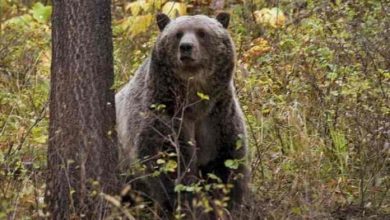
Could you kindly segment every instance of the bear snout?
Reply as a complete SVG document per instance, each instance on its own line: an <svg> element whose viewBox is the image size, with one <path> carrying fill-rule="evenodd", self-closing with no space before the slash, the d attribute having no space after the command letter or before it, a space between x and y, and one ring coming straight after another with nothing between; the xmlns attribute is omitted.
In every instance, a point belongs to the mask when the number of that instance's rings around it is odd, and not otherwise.
<svg viewBox="0 0 390 220"><path fill-rule="evenodd" d="M190 62L195 60L193 56L193 49L194 45L191 43L185 42L187 43L182 43L179 45L180 55L180 61L185 62Z"/></svg>
<svg viewBox="0 0 390 220"><path fill-rule="evenodd" d="M186 66L190 66L194 67L198 65L197 53L196 50L194 50L192 45L183 45L185 46L180 45L179 54L178 58L179 58L181 65Z"/></svg>
<svg viewBox="0 0 390 220"><path fill-rule="evenodd" d="M198 43L196 37L193 33L185 33L182 37L180 41L178 50L179 54L179 60L185 65L190 64L194 64L198 59L197 60L198 48Z"/></svg>
<svg viewBox="0 0 390 220"><path fill-rule="evenodd" d="M191 43L181 43L179 47L180 47L180 51L182 54L185 53L190 53L192 52L193 44Z"/></svg>

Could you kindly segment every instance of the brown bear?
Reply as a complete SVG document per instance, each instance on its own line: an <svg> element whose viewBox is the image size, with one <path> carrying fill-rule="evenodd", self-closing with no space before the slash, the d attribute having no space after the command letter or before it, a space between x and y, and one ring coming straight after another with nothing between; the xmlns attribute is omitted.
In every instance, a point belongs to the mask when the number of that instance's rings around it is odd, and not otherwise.
<svg viewBox="0 0 390 220"><path fill-rule="evenodd" d="M172 211L177 207L177 193L174 189L178 184L187 185L193 183L209 174L219 177L225 183L229 183L233 186L230 193L230 208L240 205L248 182L248 174L245 164L245 157L247 150L246 130L242 111L236 96L233 81L233 76L236 60L234 44L227 30L230 17L228 13L219 13L215 19L202 15L177 17L174 21L164 14L158 14L156 18L160 33L154 46L151 55L137 71L131 81L122 88L116 95L116 111L122 168L127 169L131 163L138 159L146 168L146 172L153 173L160 164L166 162L166 155L174 155L177 165L174 172L164 172L158 175L149 175L143 180L146 185L145 193L158 202L163 210ZM237 167L226 167L226 160L238 162ZM185 198L192 199L194 195Z"/></svg>

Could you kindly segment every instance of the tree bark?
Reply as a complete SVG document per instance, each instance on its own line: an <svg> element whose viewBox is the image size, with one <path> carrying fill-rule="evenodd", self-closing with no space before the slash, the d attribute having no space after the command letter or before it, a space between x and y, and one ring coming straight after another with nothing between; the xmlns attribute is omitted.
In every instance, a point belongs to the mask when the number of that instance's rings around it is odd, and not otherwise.
<svg viewBox="0 0 390 220"><path fill-rule="evenodd" d="M115 128L115 107L113 86L113 62L112 53L113 49L112 40L110 0L53 0L52 35L52 55L50 107L49 142L48 151L48 171L46 197L47 206L51 219L64 219L84 217L88 219L101 219L106 213L106 205L99 192L114 193L118 190L118 183L116 173L118 162L117 142Z"/></svg>

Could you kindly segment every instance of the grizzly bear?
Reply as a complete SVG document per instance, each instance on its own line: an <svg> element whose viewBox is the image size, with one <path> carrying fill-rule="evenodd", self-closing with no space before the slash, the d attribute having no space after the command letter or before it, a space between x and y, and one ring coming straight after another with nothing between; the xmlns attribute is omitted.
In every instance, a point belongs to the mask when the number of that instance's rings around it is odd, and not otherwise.
<svg viewBox="0 0 390 220"><path fill-rule="evenodd" d="M227 30L230 17L228 13L221 12L214 19L204 15L184 16L172 20L164 14L158 14L156 18L160 33L152 50L151 55L136 72L133 78L116 95L116 106L117 126L121 152L121 167L126 169L137 160L145 166L146 173L151 173L144 178L145 185L144 192L154 199L163 210L173 211L178 204L175 188L178 184L189 185L200 179L205 179L209 173L219 178L223 183L231 184L230 199L230 208L240 205L248 182L248 174L245 164L245 158L247 150L246 130L242 110L235 94L235 88L233 82L233 76L236 60L234 44ZM156 175L156 170L173 158L177 162L173 164L174 170L163 172ZM235 167L230 166L226 161L240 164ZM188 195L185 199L192 199L197 195Z"/></svg>

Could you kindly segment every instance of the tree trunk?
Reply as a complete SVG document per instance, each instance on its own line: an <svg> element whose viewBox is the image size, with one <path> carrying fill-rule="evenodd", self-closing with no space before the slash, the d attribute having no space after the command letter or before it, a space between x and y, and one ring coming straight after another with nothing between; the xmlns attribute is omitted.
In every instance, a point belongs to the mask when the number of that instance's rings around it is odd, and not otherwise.
<svg viewBox="0 0 390 220"><path fill-rule="evenodd" d="M106 204L100 195L101 191L108 193L116 193L118 184L116 173L118 162L117 142L115 128L115 111L114 92L111 88L113 84L113 68L110 0L53 0L52 35L52 54L50 108L49 141L48 154L48 173L46 197L49 211L52 219L66 219L85 216L86 219L100 219L105 214Z"/></svg>

